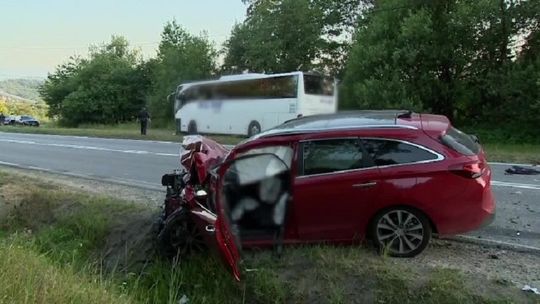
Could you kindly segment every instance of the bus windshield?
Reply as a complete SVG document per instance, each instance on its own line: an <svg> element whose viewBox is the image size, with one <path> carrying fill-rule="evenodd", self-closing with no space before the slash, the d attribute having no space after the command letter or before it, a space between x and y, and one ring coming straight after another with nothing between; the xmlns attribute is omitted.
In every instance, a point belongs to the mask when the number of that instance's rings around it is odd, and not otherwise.
<svg viewBox="0 0 540 304"><path fill-rule="evenodd" d="M321 77L323 76L304 74L304 80L305 94L316 95L321 95L330 96L334 95L334 82L332 78L328 77Z"/></svg>

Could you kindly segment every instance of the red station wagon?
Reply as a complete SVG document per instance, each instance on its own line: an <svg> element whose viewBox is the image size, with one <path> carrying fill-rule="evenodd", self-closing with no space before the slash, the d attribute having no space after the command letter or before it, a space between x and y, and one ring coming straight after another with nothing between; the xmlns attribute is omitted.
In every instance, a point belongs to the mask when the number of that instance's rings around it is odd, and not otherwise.
<svg viewBox="0 0 540 304"><path fill-rule="evenodd" d="M204 197L204 202L181 206L180 202L172 205L183 213L182 222L192 224L213 247L218 249L236 277L240 278L238 263L240 248L258 246L320 242L344 244L371 239L376 246L390 255L398 257L413 257L425 249L433 233L451 235L471 231L489 223L495 215L495 204L490 185L491 171L477 139L454 128L445 116L413 113L408 111L359 111L298 118L254 136L228 151L210 140L200 137L192 139L199 147L199 156L195 157L189 149L184 154L194 165L190 172L202 187L194 187L191 195L187 185L179 196ZM174 213L169 202L169 214Z"/></svg>

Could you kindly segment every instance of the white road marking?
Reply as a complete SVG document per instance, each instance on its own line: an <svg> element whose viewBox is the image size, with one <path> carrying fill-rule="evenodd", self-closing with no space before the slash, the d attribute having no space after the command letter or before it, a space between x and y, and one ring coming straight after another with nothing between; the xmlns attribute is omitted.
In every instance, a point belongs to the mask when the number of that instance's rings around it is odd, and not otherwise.
<svg viewBox="0 0 540 304"><path fill-rule="evenodd" d="M540 185L530 184L516 183L508 182L494 181L494 180L490 183L494 186L505 187L509 187L525 189L534 190L540 190Z"/></svg>
<svg viewBox="0 0 540 304"><path fill-rule="evenodd" d="M143 154L163 156L174 157L178 157L180 154L167 153L157 152L153 152L141 150L131 150L113 149L109 148L92 146L78 145L67 144L45 143L41 143L33 141L25 140L3 139L0 138L0 142L20 144L36 145L41 146L48 146L66 148L86 150L103 151L108 152L112 152L132 154Z"/></svg>
<svg viewBox="0 0 540 304"><path fill-rule="evenodd" d="M170 144L178 144L181 142L169 141L150 140L142 139L116 138L99 137L89 136L66 135L48 134L26 133L16 133L0 131L0 134L4 135L11 136L15 135L23 137L55 137L64 138L87 139L92 139L110 141L127 141L140 142L149 143Z"/></svg>
<svg viewBox="0 0 540 304"><path fill-rule="evenodd" d="M489 165L496 165L513 166L531 167L536 167L535 165L531 164L527 164L513 163L495 162L488 162Z"/></svg>

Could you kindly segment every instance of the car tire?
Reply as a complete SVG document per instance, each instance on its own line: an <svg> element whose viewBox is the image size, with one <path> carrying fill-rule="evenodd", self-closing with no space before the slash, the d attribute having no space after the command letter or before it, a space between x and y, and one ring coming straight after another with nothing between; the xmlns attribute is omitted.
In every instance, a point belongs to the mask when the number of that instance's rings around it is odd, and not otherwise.
<svg viewBox="0 0 540 304"><path fill-rule="evenodd" d="M189 216L189 212L185 209L174 211L167 219L163 220L158 224L159 230L157 241L158 241L157 248L160 255L166 258L186 257L194 253L204 251L206 248L206 244L204 243L203 236Z"/></svg>
<svg viewBox="0 0 540 304"><path fill-rule="evenodd" d="M421 253L427 246L432 236L432 228L429 219L420 211L413 208L403 207L394 207L383 210L376 215L371 222L370 229L370 236L378 250L380 254L396 257L413 257Z"/></svg>
<svg viewBox="0 0 540 304"><path fill-rule="evenodd" d="M190 121L190 123L188 125L187 134L190 135L194 135L198 133L197 129L197 125L195 121Z"/></svg>
<svg viewBox="0 0 540 304"><path fill-rule="evenodd" d="M249 125L247 134L249 138L255 135L260 133L261 131L261 127L258 121L252 121Z"/></svg>

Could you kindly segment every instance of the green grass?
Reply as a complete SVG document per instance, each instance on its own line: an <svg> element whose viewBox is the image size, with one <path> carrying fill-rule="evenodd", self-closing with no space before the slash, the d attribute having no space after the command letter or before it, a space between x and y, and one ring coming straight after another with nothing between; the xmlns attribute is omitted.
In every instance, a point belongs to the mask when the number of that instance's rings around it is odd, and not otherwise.
<svg viewBox="0 0 540 304"><path fill-rule="evenodd" d="M499 143L482 143L483 146L486 152L489 161L506 162L526 163L531 164L540 164L540 144L521 144Z"/></svg>
<svg viewBox="0 0 540 304"><path fill-rule="evenodd" d="M150 125L146 136L141 135L139 125L134 123L128 123L111 126L112 125L82 125L77 128L73 128L59 127L53 124L45 124L37 128L33 127L15 126L0 126L0 131L14 133L50 134L57 135L82 136L108 138L134 139L139 140L152 140L178 142L182 142L182 136L176 135L173 128L152 128ZM242 137L218 135L210 135L209 137L223 144L236 144L242 140Z"/></svg>
<svg viewBox="0 0 540 304"><path fill-rule="evenodd" d="M70 267L58 267L51 264L48 257L31 250L24 246L17 246L4 241L0 246L0 287L0 303L132 303L132 299L112 286L110 282L102 281L90 276L75 272Z"/></svg>
<svg viewBox="0 0 540 304"><path fill-rule="evenodd" d="M0 128L0 131L18 133L53 134L60 135L83 136L109 138L116 138L146 140L153 140L177 142L181 142L182 136L175 134L173 128L154 128L150 127L146 136L140 135L139 126L134 123L127 123L113 126L107 125L82 125L78 128L67 128L59 127L53 124L46 124L38 128L5 126ZM514 162L540 164L540 144L518 144L496 139L489 139L491 140L482 144L487 153L489 161L506 162ZM219 135L209 135L209 137L223 144L236 144L242 140L242 137Z"/></svg>
<svg viewBox="0 0 540 304"><path fill-rule="evenodd" d="M353 247L308 246L286 249L282 258L277 258L269 251L244 251L244 266L253 270L244 274L242 283L236 283L212 254L202 254L172 263L161 259L149 251L144 260L125 267L109 267L112 252L135 260L151 241L143 236L155 237L149 232L155 210L118 199L92 196L33 179L0 172L0 287L0 303L177 303L185 294L194 303L352 303L502 303L519 302L527 296L514 287L498 285L484 277L470 278L454 270L426 267L420 269L396 262L390 258L377 256L372 249ZM480 283L483 291L476 290Z"/></svg>

